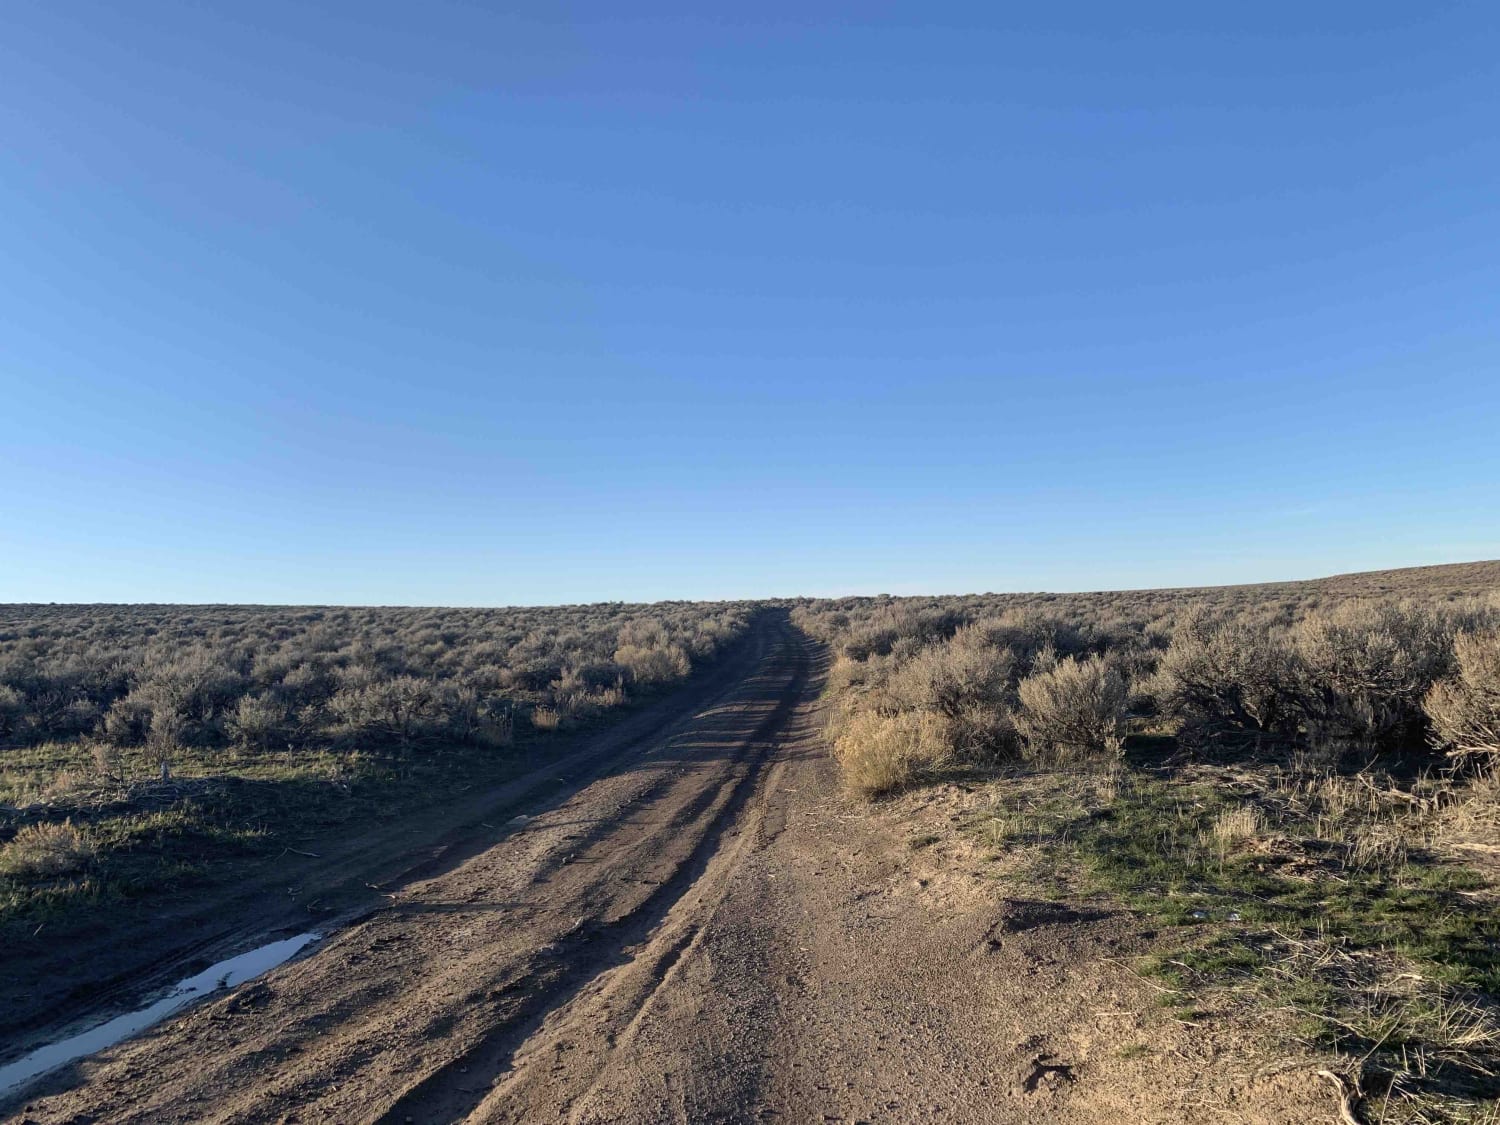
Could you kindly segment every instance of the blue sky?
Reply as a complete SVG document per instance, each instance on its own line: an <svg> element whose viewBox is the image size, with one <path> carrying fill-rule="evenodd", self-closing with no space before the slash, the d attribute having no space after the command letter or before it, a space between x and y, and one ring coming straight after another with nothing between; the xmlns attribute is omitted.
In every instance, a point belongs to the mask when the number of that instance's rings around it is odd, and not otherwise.
<svg viewBox="0 0 1500 1125"><path fill-rule="evenodd" d="M0 600L154 600L460 604L1212 584L1500 556L1500 9L1488 4L758 4L726 16L715 5L155 4L13 5L0 48Z"/></svg>

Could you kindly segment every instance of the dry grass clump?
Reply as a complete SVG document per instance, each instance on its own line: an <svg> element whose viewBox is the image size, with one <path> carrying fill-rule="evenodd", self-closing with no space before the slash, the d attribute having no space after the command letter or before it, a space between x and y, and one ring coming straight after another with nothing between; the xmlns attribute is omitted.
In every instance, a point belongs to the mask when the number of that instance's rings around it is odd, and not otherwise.
<svg viewBox="0 0 1500 1125"><path fill-rule="evenodd" d="M840 763L846 784L854 791L866 797L885 795L906 786L945 763L951 754L942 722L937 716L922 712L905 712L888 716L865 711L849 716L834 742L834 753Z"/></svg>
<svg viewBox="0 0 1500 1125"><path fill-rule="evenodd" d="M1241 844L1257 840L1265 829L1265 817L1257 806L1250 804L1242 804L1220 811L1210 828L1200 835L1200 839L1216 853L1221 861L1238 849Z"/></svg>
<svg viewBox="0 0 1500 1125"><path fill-rule="evenodd" d="M88 864L95 855L94 845L68 820L58 823L41 823L24 826L0 851L0 874L25 879L45 879L73 873Z"/></svg>
<svg viewBox="0 0 1500 1125"><path fill-rule="evenodd" d="M1433 839L1437 846L1461 852L1480 853L1491 858L1493 863L1500 865L1500 771L1493 771L1474 778L1439 808L1434 818Z"/></svg>
<svg viewBox="0 0 1500 1125"><path fill-rule="evenodd" d="M545 707L538 707L531 712L530 721L533 728L543 731L555 731L561 726L561 716L556 710Z"/></svg>
<svg viewBox="0 0 1500 1125"><path fill-rule="evenodd" d="M1364 1114L1371 1121L1424 1123L1484 1120L1474 1112L1494 1103L1496 1067L1500 1062L1500 1015L1491 996L1433 980L1404 959L1356 949L1330 935L1294 937L1276 931L1257 987L1300 1017L1299 1030L1310 1046L1333 1049L1365 1089Z"/></svg>

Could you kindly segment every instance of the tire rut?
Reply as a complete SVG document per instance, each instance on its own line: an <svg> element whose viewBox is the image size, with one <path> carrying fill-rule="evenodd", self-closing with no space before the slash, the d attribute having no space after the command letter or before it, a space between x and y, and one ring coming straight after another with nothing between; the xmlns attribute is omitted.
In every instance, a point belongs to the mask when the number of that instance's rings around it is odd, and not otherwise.
<svg viewBox="0 0 1500 1125"><path fill-rule="evenodd" d="M562 939L528 975L535 983L478 1042L421 1081L374 1119L381 1125L464 1120L483 1103L503 1094L492 1085L506 1073L548 1019L601 977L636 963L645 950L630 952L645 943L685 894L699 881L720 850L722 838L754 792L762 768L775 744L773 737L801 700L808 680L809 656L798 647L790 677L774 708L746 738L729 764L730 772L719 784L710 786L670 817L664 828L667 834L691 824L707 814L700 839L669 877L636 906L612 921L583 924ZM653 974L659 984L697 935L698 927L691 927L672 943ZM607 839L610 831L601 831L599 840Z"/></svg>
<svg viewBox="0 0 1500 1125"><path fill-rule="evenodd" d="M766 658L769 631L763 618L696 679L608 729L582 737L582 747L465 799L454 808L413 815L414 824L395 823L350 839L300 841L317 856L280 856L220 896L166 906L148 933L111 937L118 949L76 951L69 965L36 962L23 968L31 980L78 979L80 967L88 972L66 998L34 1011L29 989L26 1004L0 1012L0 1037L17 1050L56 1038L60 1028L137 1006L142 997L163 989L200 966L263 943L273 935L300 931L314 921L324 933L347 927L384 908L385 902L371 892L391 892L447 873L504 840L510 831L495 827L522 810L535 815L563 804L575 793L682 730L703 708L724 697ZM304 887L303 901L334 901L340 905L312 920L304 907L287 904L284 888L292 883ZM126 967L107 973L100 968L118 962Z"/></svg>
<svg viewBox="0 0 1500 1125"><path fill-rule="evenodd" d="M550 798L521 825L505 825L467 860L450 852L432 859L444 869L429 880L407 879L395 899L330 937L312 955L261 978L256 1006L234 1005L234 994L213 1000L144 1036L59 1072L33 1090L24 1115L40 1124L91 1119L116 1122L459 1121L498 1096L536 1046L537 1033L556 1024L576 998L628 976L637 1007L645 1006L697 940L697 929L680 918L705 872L732 865L738 824L794 712L809 696L810 646L781 614L764 621L736 676L646 732L611 742L609 760L564 798ZM634 1008L622 1008L615 1028L628 1035Z"/></svg>

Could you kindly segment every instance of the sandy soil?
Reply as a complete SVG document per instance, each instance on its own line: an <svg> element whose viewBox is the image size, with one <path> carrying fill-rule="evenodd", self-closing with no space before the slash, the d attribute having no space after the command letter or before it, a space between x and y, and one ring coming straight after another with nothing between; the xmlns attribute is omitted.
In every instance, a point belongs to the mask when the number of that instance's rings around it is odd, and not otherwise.
<svg viewBox="0 0 1500 1125"><path fill-rule="evenodd" d="M942 835L953 813L935 798L877 810L845 800L817 731L821 654L780 615L760 627L733 682L582 783L403 888L305 957L115 1049L61 1072L12 1109L12 1119L35 1122L914 1122L1305 1122L1335 1119L1331 1096L1305 1066L1278 1065L1246 1028L1174 1024L1128 964L1152 940L1133 917L1092 906L1010 898L955 846L911 851L914 830Z"/></svg>

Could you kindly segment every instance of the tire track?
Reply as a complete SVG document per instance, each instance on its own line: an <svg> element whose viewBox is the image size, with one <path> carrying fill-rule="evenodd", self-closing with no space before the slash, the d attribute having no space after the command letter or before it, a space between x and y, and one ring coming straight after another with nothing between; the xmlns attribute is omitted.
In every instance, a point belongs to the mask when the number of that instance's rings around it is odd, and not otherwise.
<svg viewBox="0 0 1500 1125"><path fill-rule="evenodd" d="M706 817L697 843L668 878L643 901L614 921L583 925L566 937L535 972L538 986L477 1042L402 1096L375 1119L382 1125L402 1125L407 1121L459 1121L496 1095L475 1085L502 1077L548 1018L604 975L636 963L641 954L628 952L646 941L680 899L700 880L721 847L722 836L752 795L761 768L774 745L773 737L803 697L808 677L808 657L804 650L795 657L793 672L774 708L747 737L731 761L731 773L672 816L666 827L670 833ZM653 973L659 984L698 932L691 926L686 934L672 942Z"/></svg>
<svg viewBox="0 0 1500 1125"><path fill-rule="evenodd" d="M461 1120L494 1095L538 1043L532 1041L581 994L607 991L628 976L643 1006L696 941L697 929L679 924L677 907L711 868L729 863L736 825L789 718L809 693L809 649L782 614L770 616L753 643L759 660L694 713L677 714L635 751L622 750L598 776L469 857L427 880L409 882L396 901L331 937L315 954L262 978L255 1006L235 1005L230 995L51 1079L25 1110L39 1124L92 1118L121 1122L422 1121ZM621 1009L616 1026L627 1031L633 1010Z"/></svg>

